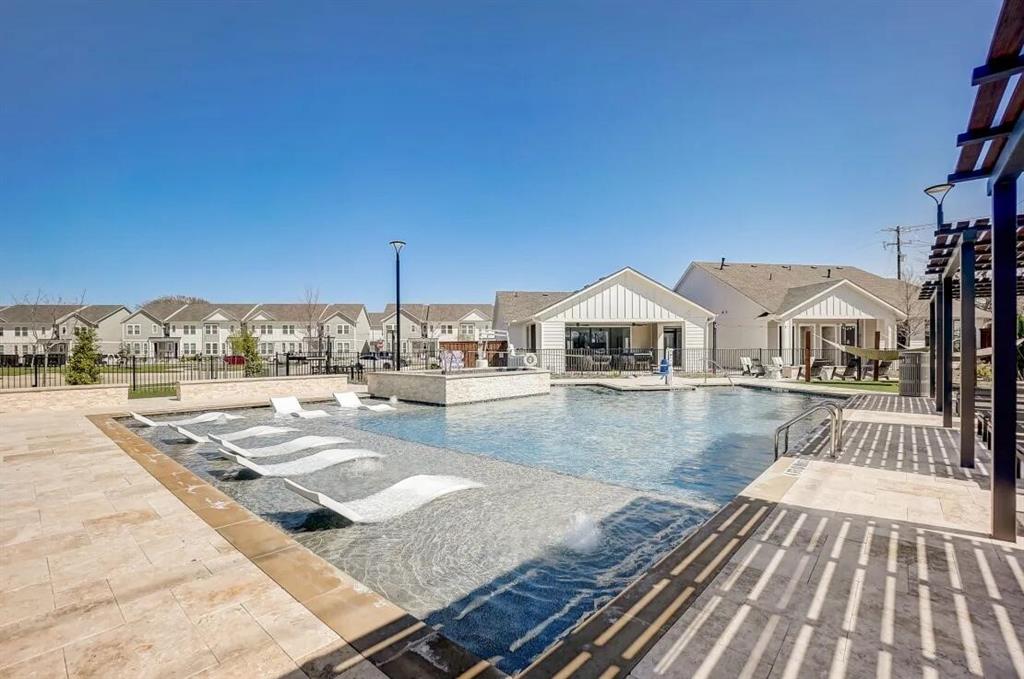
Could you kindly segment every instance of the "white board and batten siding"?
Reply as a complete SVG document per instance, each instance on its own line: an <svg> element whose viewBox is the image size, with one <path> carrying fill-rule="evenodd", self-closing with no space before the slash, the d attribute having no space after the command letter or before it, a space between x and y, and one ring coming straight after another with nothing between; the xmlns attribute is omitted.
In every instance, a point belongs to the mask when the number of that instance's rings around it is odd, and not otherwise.
<svg viewBox="0 0 1024 679"><path fill-rule="evenodd" d="M805 306L791 311L787 316L790 318L803 320L812 319L885 319L892 322L897 320L894 311L858 292L844 286L836 289L822 297L813 299Z"/></svg>
<svg viewBox="0 0 1024 679"><path fill-rule="evenodd" d="M618 283L584 297L552 316L551 320L592 323L603 322L665 322L677 321L682 318L669 308L666 300L661 300L657 297L669 297L664 294L645 295L626 285Z"/></svg>
<svg viewBox="0 0 1024 679"><path fill-rule="evenodd" d="M556 373L564 372L564 354L560 351L544 351L548 350L565 350L565 321L553 320L538 323L538 346L542 367Z"/></svg>
<svg viewBox="0 0 1024 679"><path fill-rule="evenodd" d="M704 369L706 327L688 320L684 322L683 337L683 354L682 367L689 372L698 372Z"/></svg>

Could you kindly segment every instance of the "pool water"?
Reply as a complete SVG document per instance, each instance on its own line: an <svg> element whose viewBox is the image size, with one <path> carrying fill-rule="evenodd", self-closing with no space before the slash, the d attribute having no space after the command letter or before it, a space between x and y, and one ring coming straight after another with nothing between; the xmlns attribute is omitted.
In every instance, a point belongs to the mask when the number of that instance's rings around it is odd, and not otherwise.
<svg viewBox="0 0 1024 679"><path fill-rule="evenodd" d="M792 393L774 393L744 388L710 388L693 391L651 392L618 392L602 387L555 388L549 397L527 398L442 408L424 407L397 417L361 416L355 426L393 437L476 454L642 490L654 491L692 501L722 506L774 461L773 436L775 427L825 398ZM808 425L796 425L792 435L805 431Z"/></svg>
<svg viewBox="0 0 1024 679"><path fill-rule="evenodd" d="M135 428L136 432L256 513L288 530L299 542L509 674L521 670L559 638L625 588L772 463L774 427L823 398L742 388L714 388L692 391L622 393L598 388L555 388L550 395L445 408L400 404L396 413L355 412L320 403L332 417L281 422L266 408L235 411L246 419L189 427L197 433L224 433L262 424L285 424L299 431L246 440L245 447L269 446L306 435L338 435L385 457L343 464L295 478L299 483L343 502L366 497L415 474L457 475L481 484L482 488L453 493L381 524L354 524L325 517L323 511L286 489L282 479L257 477L217 455L215 444L190 444L166 428ZM307 452L258 460L262 463L281 463L311 454Z"/></svg>

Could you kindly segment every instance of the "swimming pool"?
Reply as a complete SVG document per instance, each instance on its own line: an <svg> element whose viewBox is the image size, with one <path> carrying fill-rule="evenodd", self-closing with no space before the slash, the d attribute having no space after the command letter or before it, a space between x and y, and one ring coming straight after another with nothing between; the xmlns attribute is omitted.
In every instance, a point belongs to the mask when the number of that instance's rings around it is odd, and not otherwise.
<svg viewBox="0 0 1024 679"><path fill-rule="evenodd" d="M485 487L449 495L385 523L360 525L326 520L322 511L284 488L282 479L255 477L216 455L216 445L186 443L165 428L137 429L138 433L253 511L289 530L300 542L481 657L490 659L508 673L520 670L578 622L616 595L766 468L772 460L773 428L823 398L728 387L691 391L623 393L597 388L555 388L551 395L446 408L401 404L395 413L352 412L325 405L331 418L285 422L299 431L260 438L251 445L271 445L305 435L340 435L385 457L355 461L299 477L300 483L342 501L364 497L415 474L451 474L474 480ZM217 433L262 424L279 424L267 408L238 411L246 419L219 425L195 425L196 433ZM270 459L275 463L309 455L308 451Z"/></svg>

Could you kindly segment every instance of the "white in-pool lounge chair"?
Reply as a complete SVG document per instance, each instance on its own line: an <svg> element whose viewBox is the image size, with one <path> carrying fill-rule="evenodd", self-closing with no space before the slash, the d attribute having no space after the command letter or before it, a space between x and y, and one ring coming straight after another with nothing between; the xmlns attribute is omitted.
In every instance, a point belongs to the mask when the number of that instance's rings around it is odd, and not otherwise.
<svg viewBox="0 0 1024 679"><path fill-rule="evenodd" d="M281 427L261 425L217 436L213 439L219 442L224 441L235 441L249 438L273 435L284 433L300 431L291 427Z"/></svg>
<svg viewBox="0 0 1024 679"><path fill-rule="evenodd" d="M394 407L388 404L363 404L355 392L334 392L334 396L339 406L346 409L362 409L377 412L395 411Z"/></svg>
<svg viewBox="0 0 1024 679"><path fill-rule="evenodd" d="M299 459L281 463L262 465L256 463L243 456L222 449L218 451L221 456L234 462L262 476L271 477L278 477L307 474L322 470L340 464L360 459L381 458L381 454L372 451L361 449L328 449Z"/></svg>
<svg viewBox="0 0 1024 679"><path fill-rule="evenodd" d="M207 423L214 424L221 424L231 420L242 419L242 416L230 414L222 412L211 412L205 413L186 419L163 421L155 421L133 412L128 412L134 419L149 427L162 426L184 426Z"/></svg>
<svg viewBox="0 0 1024 679"><path fill-rule="evenodd" d="M207 443L211 440L204 436L193 433L181 426L173 425L170 428L191 441L197 443Z"/></svg>
<svg viewBox="0 0 1024 679"><path fill-rule="evenodd" d="M330 414L323 410L305 410L299 402L296 396L290 397L272 397L270 400L276 415L284 415L298 417L304 419L308 419L324 417L328 417Z"/></svg>
<svg viewBox="0 0 1024 679"><path fill-rule="evenodd" d="M300 437L293 440L270 446L246 449L220 437L211 435L211 439L218 443L231 452L249 458L255 458L285 455L299 452L303 450L330 445L341 445L351 443L350 439L334 436L319 436L313 435Z"/></svg>
<svg viewBox="0 0 1024 679"><path fill-rule="evenodd" d="M347 502L339 502L323 494L304 487L286 478L285 483L290 490L312 502L336 513L355 523L378 523L400 516L416 509L442 496L458 491L484 487L479 483L462 477L433 475L416 475L407 478L379 492L363 498Z"/></svg>

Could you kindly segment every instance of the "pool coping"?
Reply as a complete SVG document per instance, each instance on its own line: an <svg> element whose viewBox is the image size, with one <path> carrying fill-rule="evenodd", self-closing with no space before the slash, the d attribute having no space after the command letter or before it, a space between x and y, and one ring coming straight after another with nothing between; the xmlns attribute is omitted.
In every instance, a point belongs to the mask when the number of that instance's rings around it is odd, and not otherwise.
<svg viewBox="0 0 1024 679"><path fill-rule="evenodd" d="M116 419L130 416L126 412L85 415L96 427L203 521L224 538L238 551L334 632L361 657L392 679L428 677L457 677L461 679L508 676L487 661L481 659L302 545L282 530L253 513L133 432ZM441 658L450 669L443 671L412 648L425 644L430 646L429 655ZM249 405L221 405L224 409L245 407ZM355 666L355 661L346 661L346 666Z"/></svg>

